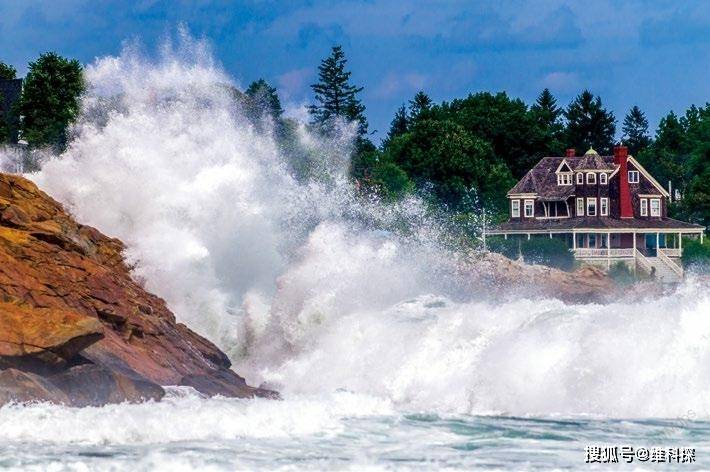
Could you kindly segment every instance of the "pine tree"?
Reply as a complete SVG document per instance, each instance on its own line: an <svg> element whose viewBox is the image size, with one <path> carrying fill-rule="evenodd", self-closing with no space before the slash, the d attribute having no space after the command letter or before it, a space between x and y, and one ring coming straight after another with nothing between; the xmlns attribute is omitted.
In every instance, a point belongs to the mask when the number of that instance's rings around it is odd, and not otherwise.
<svg viewBox="0 0 710 472"><path fill-rule="evenodd" d="M385 148L395 137L400 136L408 132L409 126L409 118L404 104L397 111L391 123L391 125L386 138L383 140L382 147Z"/></svg>
<svg viewBox="0 0 710 472"><path fill-rule="evenodd" d="M16 78L16 70L13 66L3 63L5 62L0 61L0 80L10 80Z"/></svg>
<svg viewBox="0 0 710 472"><path fill-rule="evenodd" d="M341 46L334 46L329 56L319 64L319 82L311 86L315 94L316 103L308 107L312 120L312 124L327 134L332 132L338 119L342 119L358 123L358 138L366 136L368 124L364 114L365 108L357 96L364 88L355 86L350 83L351 72L346 70L347 61Z"/></svg>
<svg viewBox="0 0 710 472"><path fill-rule="evenodd" d="M278 120L282 116L284 111L277 93L276 89L263 79L260 79L250 84L246 91L246 95L251 99L251 104L254 109L250 111L255 113L259 119L263 114L267 114L273 118Z"/></svg>
<svg viewBox="0 0 710 472"><path fill-rule="evenodd" d="M550 89L545 88L538 97L535 104L531 106L531 111L537 122L544 127L550 129L557 128L561 128L560 119L563 113L562 109L557 106L557 101L549 90Z"/></svg>
<svg viewBox="0 0 710 472"><path fill-rule="evenodd" d="M409 103L409 109L410 123L414 123L425 116L430 109L432 105L432 101L430 97L423 91L418 91Z"/></svg>
<svg viewBox="0 0 710 472"><path fill-rule="evenodd" d="M627 114L624 120L622 130L625 137L625 143L629 149L629 152L636 157L640 151L644 149L650 144L651 140L648 134L648 121L643 113L638 106L634 106Z"/></svg>
<svg viewBox="0 0 710 472"><path fill-rule="evenodd" d="M589 90L585 90L573 100L563 114L567 120L566 134L567 146L585 150L592 148L601 153L611 153L614 141L614 136L616 128L614 114L603 107L600 97L595 97Z"/></svg>
<svg viewBox="0 0 710 472"><path fill-rule="evenodd" d="M66 133L67 127L78 114L80 106L80 96L83 92L84 86L81 64L76 60L70 60L51 52L42 54L38 60L29 64L29 70L25 79L22 96L20 102L20 110L23 117L22 128L22 136L32 145L52 145L61 149L65 146L67 138Z"/></svg>

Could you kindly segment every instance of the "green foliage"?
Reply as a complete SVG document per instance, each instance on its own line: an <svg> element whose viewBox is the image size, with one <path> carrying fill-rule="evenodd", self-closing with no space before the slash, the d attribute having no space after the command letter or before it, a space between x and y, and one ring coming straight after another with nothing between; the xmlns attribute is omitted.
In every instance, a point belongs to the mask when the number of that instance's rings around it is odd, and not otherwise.
<svg viewBox="0 0 710 472"><path fill-rule="evenodd" d="M600 97L595 97L589 90L585 90L571 102L563 114L567 120L566 133L566 140L568 145L584 152L591 147L601 154L610 154L614 143L615 125L615 118L612 112L608 111L603 107Z"/></svg>
<svg viewBox="0 0 710 472"><path fill-rule="evenodd" d="M16 69L12 66L0 61L0 80L10 80L16 78Z"/></svg>
<svg viewBox="0 0 710 472"><path fill-rule="evenodd" d="M643 113L638 106L633 106L625 117L622 128L625 138L624 142L632 156L637 156L639 152L647 147L652 142L648 133L648 121Z"/></svg>
<svg viewBox="0 0 710 472"><path fill-rule="evenodd" d="M503 205L497 186L512 184L512 179L507 167L496 159L489 144L483 140L469 134L462 126L450 121L425 120L417 122L409 133L395 138L385 152L416 183L422 186L433 185L432 191L442 202L454 209L461 209L462 200L472 189L476 191L483 205Z"/></svg>
<svg viewBox="0 0 710 472"><path fill-rule="evenodd" d="M538 147L540 148L536 154L555 155L561 155L564 150L564 127L561 121L563 113L562 109L557 106L557 101L548 89L544 89L538 97L535 104L530 107L530 114L534 122L537 126Z"/></svg>
<svg viewBox="0 0 710 472"><path fill-rule="evenodd" d="M552 239L545 237L534 237L530 239L513 238L505 239L501 237L490 237L486 239L486 244L489 251L499 253L511 259L516 260L521 256L526 263L531 264L539 264L567 271L573 270L575 266L575 261L573 253L571 252L564 241L557 239Z"/></svg>
<svg viewBox="0 0 710 472"><path fill-rule="evenodd" d="M382 146L384 148L388 146L389 144L395 137L400 136L408 132L410 123L410 120L404 105L402 105L397 111L391 123L390 129L386 137L383 141Z"/></svg>
<svg viewBox="0 0 710 472"><path fill-rule="evenodd" d="M635 282L637 278L633 272L626 263L622 261L618 261L611 266L608 271L608 276L618 283L622 285L629 285Z"/></svg>
<svg viewBox="0 0 710 472"><path fill-rule="evenodd" d="M573 269L575 261L573 254L564 241L545 237L539 237L522 241L521 246L521 252L526 263L533 264L540 264L568 271Z"/></svg>
<svg viewBox="0 0 710 472"><path fill-rule="evenodd" d="M249 105L246 112L253 118L260 118L266 115L271 117L276 120L280 119L284 112L282 107L275 87L273 87L263 79L260 79L251 83L245 92L246 96L250 98Z"/></svg>
<svg viewBox="0 0 710 472"><path fill-rule="evenodd" d="M81 64L76 60L70 60L51 52L42 54L38 60L29 64L29 71L26 77L20 104L20 109L23 116L23 126L22 133L23 137L29 144L37 146L48 145L63 149L67 140L66 132L68 126L78 114L80 106L80 97L84 90L84 85Z"/></svg>
<svg viewBox="0 0 710 472"><path fill-rule="evenodd" d="M684 267L696 272L706 274L710 273L710 241L706 237L702 244L701 244L699 240L683 239L683 247L682 262Z"/></svg>
<svg viewBox="0 0 710 472"><path fill-rule="evenodd" d="M430 97L423 91L418 91L415 95L412 100L409 101L409 119L411 123L428 118L428 114L431 109L433 103Z"/></svg>
<svg viewBox="0 0 710 472"><path fill-rule="evenodd" d="M358 136L363 136L367 134L367 121L364 115L365 108L357 96L364 88L355 86L350 83L351 72L346 70L347 61L341 46L334 46L329 56L319 64L319 81L311 86L314 92L316 103L308 107L312 120L312 124L327 135L332 132L337 119L343 119L349 122L358 122Z"/></svg>

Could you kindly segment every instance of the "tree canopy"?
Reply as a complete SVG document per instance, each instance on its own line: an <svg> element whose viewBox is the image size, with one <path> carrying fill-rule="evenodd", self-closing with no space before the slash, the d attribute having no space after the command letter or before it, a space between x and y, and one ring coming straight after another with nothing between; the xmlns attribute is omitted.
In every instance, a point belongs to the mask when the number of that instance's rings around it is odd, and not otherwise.
<svg viewBox="0 0 710 472"><path fill-rule="evenodd" d="M652 142L648 133L648 121L644 113L640 110L638 106L633 106L625 117L622 128L624 142L632 156L637 156L639 152L647 147Z"/></svg>
<svg viewBox="0 0 710 472"><path fill-rule="evenodd" d="M584 152L590 148L594 148L599 153L608 154L612 152L616 127L613 113L605 109L599 96L594 96L588 89L579 94L568 106L564 113L567 122L566 131L566 141L569 146Z"/></svg>
<svg viewBox="0 0 710 472"><path fill-rule="evenodd" d="M44 145L51 145L61 149L66 145L67 139L66 133L68 126L78 114L80 105L80 97L84 90L84 84L81 65L77 60L65 58L53 52L41 54L38 60L29 63L29 70L25 80L20 106L22 116L22 136L31 145L39 146Z"/></svg>

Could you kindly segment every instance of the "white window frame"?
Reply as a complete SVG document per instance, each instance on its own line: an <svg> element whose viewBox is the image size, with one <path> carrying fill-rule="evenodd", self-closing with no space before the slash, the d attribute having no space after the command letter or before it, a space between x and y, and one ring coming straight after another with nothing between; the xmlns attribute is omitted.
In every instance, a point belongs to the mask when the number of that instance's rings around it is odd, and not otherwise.
<svg viewBox="0 0 710 472"><path fill-rule="evenodd" d="M655 217L660 217L661 215L661 204L660 199L653 198L655 199L650 199L650 216Z"/></svg>
<svg viewBox="0 0 710 472"><path fill-rule="evenodd" d="M608 183L608 177L606 173L600 173L599 180L600 185L607 185Z"/></svg>
<svg viewBox="0 0 710 472"><path fill-rule="evenodd" d="M535 202L534 200L530 200L526 199L525 201L524 199L524 216L527 218L533 218L535 214L534 206ZM531 210L530 214L528 214L528 208L532 209Z"/></svg>
<svg viewBox="0 0 710 472"><path fill-rule="evenodd" d="M587 200L586 211L587 216L596 216L597 214L597 199L594 197L589 197L585 200Z"/></svg>
<svg viewBox="0 0 710 472"><path fill-rule="evenodd" d="M628 173L628 181L629 183L638 184L640 180L640 172L636 170L629 170ZM634 176L634 178L631 177Z"/></svg>
<svg viewBox="0 0 710 472"><path fill-rule="evenodd" d="M515 218L519 218L520 216L520 200L516 199L512 199L514 200L511 200L511 217Z"/></svg>
<svg viewBox="0 0 710 472"><path fill-rule="evenodd" d="M580 197L576 199L576 215L579 216L585 216L585 209L584 198Z"/></svg>
<svg viewBox="0 0 710 472"><path fill-rule="evenodd" d="M644 198L640 198L640 216L648 216L648 199Z"/></svg>
<svg viewBox="0 0 710 472"><path fill-rule="evenodd" d="M572 185L572 174L570 173L560 173L557 175L557 179L558 185L562 185L564 186L568 185Z"/></svg>
<svg viewBox="0 0 710 472"><path fill-rule="evenodd" d="M584 178L582 173L581 172L576 174L577 175L576 179L576 183L580 185L584 183Z"/></svg>
<svg viewBox="0 0 710 472"><path fill-rule="evenodd" d="M586 174L586 183L589 184L596 184L596 175L594 172L590 172Z"/></svg>
<svg viewBox="0 0 710 472"><path fill-rule="evenodd" d="M601 197L600 200L600 215L603 216L608 216L609 212L608 198L606 197Z"/></svg>

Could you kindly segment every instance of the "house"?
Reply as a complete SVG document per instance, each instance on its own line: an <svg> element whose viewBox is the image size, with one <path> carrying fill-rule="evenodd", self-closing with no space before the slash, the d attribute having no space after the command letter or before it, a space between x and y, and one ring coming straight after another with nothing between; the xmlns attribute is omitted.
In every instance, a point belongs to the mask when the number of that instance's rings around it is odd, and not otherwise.
<svg viewBox="0 0 710 472"><path fill-rule="evenodd" d="M635 270L639 269L655 274L660 280L673 281L683 277L680 262L683 237L703 238L705 227L673 219L667 216L668 192L628 152L626 146L616 146L613 156L602 156L592 149L578 157L573 149L568 149L565 156L542 158L508 193L510 219L506 222L485 230L485 236L501 235L505 238L557 237L565 242L579 261L608 267L617 261L623 261Z"/></svg>
<svg viewBox="0 0 710 472"><path fill-rule="evenodd" d="M20 97L22 92L23 79L17 79L4 80L0 79L0 120L3 120L9 127L11 131L10 141L16 143L18 139L19 119L19 115L14 108Z"/></svg>

